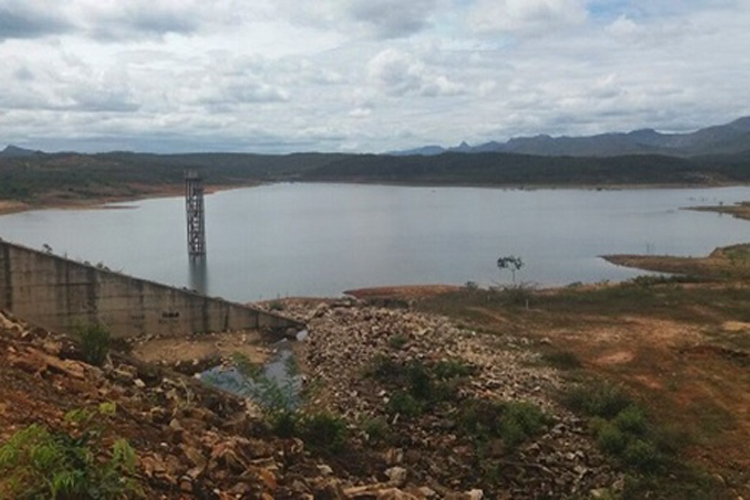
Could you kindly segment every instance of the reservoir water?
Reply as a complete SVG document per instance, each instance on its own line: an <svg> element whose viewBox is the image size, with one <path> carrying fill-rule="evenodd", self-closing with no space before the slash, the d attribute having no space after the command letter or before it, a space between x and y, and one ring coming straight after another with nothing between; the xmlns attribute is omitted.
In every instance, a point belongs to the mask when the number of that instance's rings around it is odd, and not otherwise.
<svg viewBox="0 0 750 500"><path fill-rule="evenodd" d="M519 255L526 264L517 275L517 280L544 285L626 279L643 273L611 265L598 256L615 253L705 255L718 246L750 241L750 223L715 213L680 210L687 206L729 204L750 199L750 187L595 191L576 189L517 190L452 187L405 187L337 184L275 184L220 192L206 196L206 212L208 257L204 265L191 265L186 253L185 201L178 197L112 204L109 209L83 210L39 210L0 217L0 238L40 249L47 244L58 254L105 265L128 274L178 286L205 290L208 294L242 302L296 295L337 296L347 289L382 285L508 281L511 276L501 274L495 265L498 256Z"/></svg>

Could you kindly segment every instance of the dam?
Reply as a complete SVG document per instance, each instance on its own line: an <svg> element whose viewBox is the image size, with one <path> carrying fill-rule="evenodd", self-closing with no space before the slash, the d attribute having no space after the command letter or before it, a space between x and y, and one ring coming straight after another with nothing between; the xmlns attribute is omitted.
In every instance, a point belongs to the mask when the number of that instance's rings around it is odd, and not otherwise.
<svg viewBox="0 0 750 500"><path fill-rule="evenodd" d="M95 266L55 255L50 252L32 249L0 239L0 307L27 321L50 330L68 332L89 324L99 324L107 328L116 339L146 335L187 335L197 333L243 330L280 330L303 327L301 323L274 313L217 298L208 297L193 291L165 285L112 271L101 265Z"/></svg>

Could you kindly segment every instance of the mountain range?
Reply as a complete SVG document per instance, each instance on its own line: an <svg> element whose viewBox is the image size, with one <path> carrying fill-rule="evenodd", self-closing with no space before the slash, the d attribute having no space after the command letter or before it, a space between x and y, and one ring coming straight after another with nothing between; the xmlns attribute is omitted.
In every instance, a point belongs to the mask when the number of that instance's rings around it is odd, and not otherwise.
<svg viewBox="0 0 750 500"><path fill-rule="evenodd" d="M482 153L495 152L550 156L601 157L627 155L654 154L682 157L734 154L750 151L750 116L737 119L725 125L712 126L689 133L662 133L652 129L644 129L623 133L608 133L590 136L572 137L565 136L553 137L547 135L513 138L505 142L492 141L475 146L462 142L459 146L447 148L435 145L387 153L394 156L432 156L448 152L463 153Z"/></svg>
<svg viewBox="0 0 750 500"><path fill-rule="evenodd" d="M0 151L0 157L5 157L9 158L33 156L37 151L26 149L11 145L8 145L4 150Z"/></svg>

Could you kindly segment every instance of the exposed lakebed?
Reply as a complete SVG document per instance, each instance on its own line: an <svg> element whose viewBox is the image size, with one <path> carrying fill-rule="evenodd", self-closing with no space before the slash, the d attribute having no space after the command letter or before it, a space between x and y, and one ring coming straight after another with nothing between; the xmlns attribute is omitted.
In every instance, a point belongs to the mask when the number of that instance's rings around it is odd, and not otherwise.
<svg viewBox="0 0 750 500"><path fill-rule="evenodd" d="M206 198L208 260L204 265L190 265L186 253L184 200L176 197L110 205L132 207L124 210L43 210L0 216L0 238L38 248L47 243L55 253L104 265L141 278L202 290L211 295L243 302L287 296L336 296L348 289L383 285L477 282L483 284L511 278L500 274L495 264L498 256L521 255L526 266L518 273L518 280L546 285L628 279L642 272L608 264L599 255L621 253L696 256L708 254L715 247L750 241L750 224L726 215L680 209L689 206L728 204L750 199L749 187L618 190L553 189L525 190L477 188L448 188L329 184L276 184L209 194Z"/></svg>

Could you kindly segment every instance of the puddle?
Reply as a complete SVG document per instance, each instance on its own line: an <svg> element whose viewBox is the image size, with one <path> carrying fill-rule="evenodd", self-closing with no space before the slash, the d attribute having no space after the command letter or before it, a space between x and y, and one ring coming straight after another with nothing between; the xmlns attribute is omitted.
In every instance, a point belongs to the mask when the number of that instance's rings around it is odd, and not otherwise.
<svg viewBox="0 0 750 500"><path fill-rule="evenodd" d="M272 345L276 350L275 354L261 367L257 376L251 377L244 376L236 367L220 366L201 372L198 378L203 382L239 396L253 399L265 407L283 407L287 409L295 409L299 404L299 397L302 385L302 378L298 371L296 360L289 341L283 340Z"/></svg>

